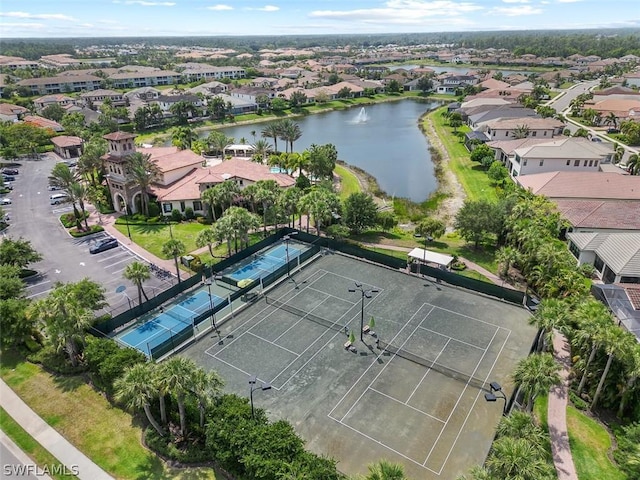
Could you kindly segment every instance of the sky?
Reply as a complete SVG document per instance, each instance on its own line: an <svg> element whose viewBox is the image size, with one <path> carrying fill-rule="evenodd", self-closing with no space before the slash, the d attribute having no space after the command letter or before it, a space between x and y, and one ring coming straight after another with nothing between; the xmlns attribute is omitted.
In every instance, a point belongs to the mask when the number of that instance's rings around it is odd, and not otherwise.
<svg viewBox="0 0 640 480"><path fill-rule="evenodd" d="M343 34L507 30L565 29L640 27L640 0L263 0L0 0L0 38L51 37L186 36L251 35Z"/></svg>

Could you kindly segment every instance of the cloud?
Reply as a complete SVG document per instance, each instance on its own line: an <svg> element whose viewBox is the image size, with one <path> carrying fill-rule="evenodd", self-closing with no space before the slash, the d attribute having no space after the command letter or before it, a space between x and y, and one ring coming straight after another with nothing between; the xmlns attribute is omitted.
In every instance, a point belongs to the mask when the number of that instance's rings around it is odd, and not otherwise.
<svg viewBox="0 0 640 480"><path fill-rule="evenodd" d="M507 16L516 16L535 15L543 13L543 9L535 7L528 5L521 5L523 6L507 7L496 7L491 10L488 14L495 14Z"/></svg>
<svg viewBox="0 0 640 480"><path fill-rule="evenodd" d="M404 24L423 25L431 23L442 26L443 16L450 26L458 26L464 24L471 24L471 20L454 19L464 14L482 10L485 8L471 2L460 2L448 0L436 0L432 1L418 0L388 0L382 8L347 10L317 10L310 13L311 17L332 20L356 21L373 24L383 23L390 24Z"/></svg>
<svg viewBox="0 0 640 480"><path fill-rule="evenodd" d="M502 0L504 4L505 3L509 3L513 4L514 3L518 3L525 4L530 2L530 0Z"/></svg>
<svg viewBox="0 0 640 480"><path fill-rule="evenodd" d="M263 7L246 7L245 10L250 10L268 12L273 12L278 11L281 9L279 7L271 5L267 5Z"/></svg>
<svg viewBox="0 0 640 480"><path fill-rule="evenodd" d="M217 5L206 7L206 9L216 11L224 11L233 10L233 7L228 5L223 4L219 4Z"/></svg>
<svg viewBox="0 0 640 480"><path fill-rule="evenodd" d="M50 20L60 20L71 21L76 20L72 17L67 15L61 14L33 14L25 12L0 12L0 16L6 17L17 18L31 19Z"/></svg>
<svg viewBox="0 0 640 480"><path fill-rule="evenodd" d="M159 2L140 0L113 0L113 4L114 3L129 5L152 6L174 6L177 4L174 2Z"/></svg>
<svg viewBox="0 0 640 480"><path fill-rule="evenodd" d="M558 3L575 3L580 2L583 0L558 0Z"/></svg>

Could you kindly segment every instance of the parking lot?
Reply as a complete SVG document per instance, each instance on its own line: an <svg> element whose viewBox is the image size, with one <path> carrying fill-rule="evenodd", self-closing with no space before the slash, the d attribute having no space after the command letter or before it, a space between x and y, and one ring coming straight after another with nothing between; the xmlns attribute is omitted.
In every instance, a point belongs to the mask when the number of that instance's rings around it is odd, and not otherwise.
<svg viewBox="0 0 640 480"><path fill-rule="evenodd" d="M108 235L104 231L77 239L70 236L58 219L62 214L73 210L69 204L50 205L50 195L56 192L48 191L48 176L56 161L55 156L49 155L38 161L25 161L19 168L19 174L14 182L14 190L7 197L11 198L12 203L3 207L10 217L10 226L3 234L7 237L28 239L36 250L43 255L44 259L30 267L38 271L38 275L28 281L27 296L33 299L41 298L54 288L56 282L75 282L87 277L103 286L109 306L104 310L117 314L138 301L137 288L129 281L123 278L124 268L133 261L146 261L122 245L110 250L95 254L88 252L91 246ZM160 278L152 274L151 278L144 284L145 291L150 297L171 285L172 278Z"/></svg>

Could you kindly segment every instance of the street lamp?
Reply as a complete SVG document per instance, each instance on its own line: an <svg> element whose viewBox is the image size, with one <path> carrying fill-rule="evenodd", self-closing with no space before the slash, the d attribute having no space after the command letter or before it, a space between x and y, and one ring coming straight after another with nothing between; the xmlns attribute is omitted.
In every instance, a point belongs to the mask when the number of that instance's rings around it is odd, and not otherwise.
<svg viewBox="0 0 640 480"><path fill-rule="evenodd" d="M250 391L250 395L251 413L252 419L255 419L255 415L253 397L253 391L260 390L264 391L269 390L273 387L268 383L261 383L260 387L257 384L257 377L252 375L249 379Z"/></svg>
<svg viewBox="0 0 640 480"><path fill-rule="evenodd" d="M212 297L211 290L212 281L209 277L209 279L205 280L204 284L208 286L208 292L210 303L211 319L212 325L215 331L219 334L215 321L214 305Z"/></svg>
<svg viewBox="0 0 640 480"><path fill-rule="evenodd" d="M360 339L364 342L363 338L364 322L364 302L365 298L371 299L373 293L377 293L380 291L377 289L364 289L361 283L355 282L355 288L349 288L349 292L353 293L357 292L361 292L361 318Z"/></svg>
<svg viewBox="0 0 640 480"><path fill-rule="evenodd" d="M507 399L505 394L502 390L502 388L500 384L494 381L490 383L490 392L485 393L484 397L487 402L496 402L498 398L504 399L503 415L507 415Z"/></svg>
<svg viewBox="0 0 640 480"><path fill-rule="evenodd" d="M286 255L287 269L287 277L290 278L290 268L289 261L290 263L289 250L289 243L291 239L291 236L296 235L299 233L297 232L292 232L288 234L282 237L282 238L285 242Z"/></svg>
<svg viewBox="0 0 640 480"><path fill-rule="evenodd" d="M129 209L128 205L126 201L124 201L125 212L125 216L126 222L127 232L130 242L132 241L132 240L129 223Z"/></svg>

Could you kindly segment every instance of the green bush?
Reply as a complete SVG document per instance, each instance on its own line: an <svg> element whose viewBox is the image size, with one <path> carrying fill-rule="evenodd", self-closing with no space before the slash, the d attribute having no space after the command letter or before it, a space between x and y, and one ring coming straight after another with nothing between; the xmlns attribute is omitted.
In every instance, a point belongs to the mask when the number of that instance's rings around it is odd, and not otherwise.
<svg viewBox="0 0 640 480"><path fill-rule="evenodd" d="M587 402L578 396L574 391L570 391L569 393L569 397L572 404L579 410L585 411L588 410L589 406Z"/></svg>
<svg viewBox="0 0 640 480"><path fill-rule="evenodd" d="M76 218L74 213L73 212L69 212L60 216L60 221L66 229L67 228L71 228L76 226ZM89 217L89 212L85 212L84 218L82 217L82 213L80 213L80 216L81 220L85 220L83 219Z"/></svg>
<svg viewBox="0 0 640 480"><path fill-rule="evenodd" d="M192 207L186 207L184 212L184 216L186 220L190 220L189 221L194 219L194 212Z"/></svg>
<svg viewBox="0 0 640 480"><path fill-rule="evenodd" d="M201 258L196 254L192 254L193 259L191 261L189 267L192 271L197 272L201 271L202 269L203 264Z"/></svg>
<svg viewBox="0 0 640 480"><path fill-rule="evenodd" d="M640 423L634 423L618 429L615 433L618 447L613 453L614 457L622 471L626 473L631 478L640 478Z"/></svg>
<svg viewBox="0 0 640 480"><path fill-rule="evenodd" d="M137 213L131 216L131 217L134 222L143 223L147 221L147 217L143 214L141 213Z"/></svg>
<svg viewBox="0 0 640 480"><path fill-rule="evenodd" d="M202 216L200 216L196 219L198 223L205 225L211 225L213 222L213 220Z"/></svg>
<svg viewBox="0 0 640 480"><path fill-rule="evenodd" d="M154 202L151 202L148 207L148 211L149 217L157 217L161 214L160 208L158 204Z"/></svg>
<svg viewBox="0 0 640 480"><path fill-rule="evenodd" d="M63 353L59 352L51 345L46 345L46 346L34 353L27 356L28 360L34 363L40 364L44 369L54 373L66 375L71 374L77 374L86 371L86 366L82 365L75 367L71 365L67 358Z"/></svg>
<svg viewBox="0 0 640 480"><path fill-rule="evenodd" d="M96 387L109 395L113 395L114 382L127 368L136 364L146 362L147 359L143 353L137 350L129 348L120 348L114 340L102 338L88 337L86 346L84 352L84 357L93 382Z"/></svg>
<svg viewBox="0 0 640 480"><path fill-rule="evenodd" d="M147 223L150 224L156 224L162 222L162 218L159 216L153 216L155 217L150 217L147 219Z"/></svg>
<svg viewBox="0 0 640 480"><path fill-rule="evenodd" d="M69 232L74 238L78 238L89 235L95 233L104 231L103 227L99 225L91 225L89 229L90 230L80 230L80 231L75 228L72 228Z"/></svg>
<svg viewBox="0 0 640 480"><path fill-rule="evenodd" d="M171 220L175 222L180 222L183 220L183 216L181 212L177 209L173 209L171 213Z"/></svg>
<svg viewBox="0 0 640 480"><path fill-rule="evenodd" d="M177 461L184 464L197 463L203 463L211 460L210 453L205 449L203 445L198 442L184 442L184 445L179 448L169 437L161 437L152 427L146 430L144 439L146 446L160 455L166 458Z"/></svg>

